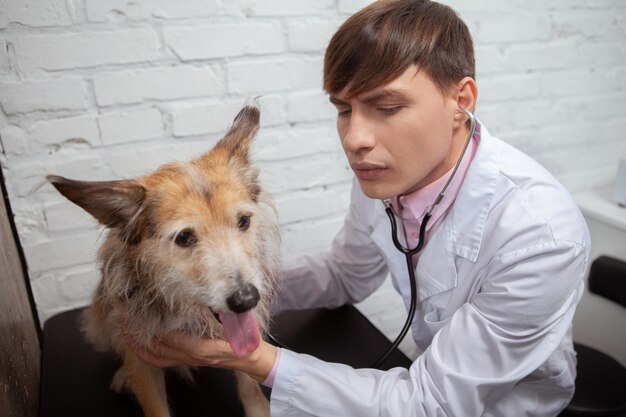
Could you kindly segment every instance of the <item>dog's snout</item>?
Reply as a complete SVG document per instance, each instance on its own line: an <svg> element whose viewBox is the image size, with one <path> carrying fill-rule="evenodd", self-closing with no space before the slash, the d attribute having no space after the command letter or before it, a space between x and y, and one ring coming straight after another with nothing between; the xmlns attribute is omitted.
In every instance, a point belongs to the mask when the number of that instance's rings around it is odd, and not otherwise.
<svg viewBox="0 0 626 417"><path fill-rule="evenodd" d="M260 299L260 295L258 290L253 284L243 284L232 294L227 299L227 304L231 311L238 314L243 313L255 307L258 303Z"/></svg>

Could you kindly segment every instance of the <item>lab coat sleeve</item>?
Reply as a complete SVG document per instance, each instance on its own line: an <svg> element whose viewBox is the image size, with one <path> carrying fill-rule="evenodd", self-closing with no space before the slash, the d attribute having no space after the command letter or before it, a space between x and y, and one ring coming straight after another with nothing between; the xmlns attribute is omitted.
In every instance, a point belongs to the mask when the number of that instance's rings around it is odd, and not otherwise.
<svg viewBox="0 0 626 417"><path fill-rule="evenodd" d="M317 254L313 256L304 256L284 265L279 279L277 299L273 308L274 313L285 310L297 310L309 308L324 307L332 308L361 301L380 287L387 274L387 268L385 260L379 249L370 237L371 227L365 219L369 214L367 208L373 204L358 189L358 183L354 182L352 189L350 207L342 228L333 241L329 252Z"/></svg>
<svg viewBox="0 0 626 417"><path fill-rule="evenodd" d="M385 372L371 369L356 370L343 365L327 363L315 358L285 350L279 364L271 398L271 416L386 416L390 417L429 416L480 416L510 392L519 381L541 367L545 367L546 378L559 376L564 370L546 366L547 359L556 349L570 326L576 303L581 296L587 254L580 245L569 242L550 242L496 257L486 272L479 293L450 317L434 338L430 346L412 365L409 370L398 368ZM524 414L524 410L509 411L511 416ZM556 415L557 410L552 414L548 412L539 415ZM527 404L529 410L537 405Z"/></svg>

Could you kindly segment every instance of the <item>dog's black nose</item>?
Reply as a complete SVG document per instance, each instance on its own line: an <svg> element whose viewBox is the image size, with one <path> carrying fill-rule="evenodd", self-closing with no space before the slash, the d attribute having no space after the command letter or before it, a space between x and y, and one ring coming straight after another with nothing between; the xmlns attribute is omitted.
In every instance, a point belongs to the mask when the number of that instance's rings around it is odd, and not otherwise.
<svg viewBox="0 0 626 417"><path fill-rule="evenodd" d="M253 308L258 304L260 297L258 289L253 284L242 284L234 293L227 298L227 304L231 311L238 314L243 313Z"/></svg>

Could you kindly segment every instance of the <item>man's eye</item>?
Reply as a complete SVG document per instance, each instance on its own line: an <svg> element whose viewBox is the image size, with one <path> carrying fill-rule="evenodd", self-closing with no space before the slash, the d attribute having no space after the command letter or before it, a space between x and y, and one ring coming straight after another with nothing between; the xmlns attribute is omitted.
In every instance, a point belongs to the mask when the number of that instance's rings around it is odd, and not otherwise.
<svg viewBox="0 0 626 417"><path fill-rule="evenodd" d="M184 229L184 230L177 234L175 238L175 242L178 246L186 248L194 245L197 241L196 237L192 230L188 229Z"/></svg>
<svg viewBox="0 0 626 417"><path fill-rule="evenodd" d="M379 107L378 110L379 111L385 114L394 114L398 112L402 107L403 106L388 106L386 107Z"/></svg>
<svg viewBox="0 0 626 417"><path fill-rule="evenodd" d="M343 109L345 110L338 109L338 116L341 117L346 117L350 115L351 113L351 109Z"/></svg>

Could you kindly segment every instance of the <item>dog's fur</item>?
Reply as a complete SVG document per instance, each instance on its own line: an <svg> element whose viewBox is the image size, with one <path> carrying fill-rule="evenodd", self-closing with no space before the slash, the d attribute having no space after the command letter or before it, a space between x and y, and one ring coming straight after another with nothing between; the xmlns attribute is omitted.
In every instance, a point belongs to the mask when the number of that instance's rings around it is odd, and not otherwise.
<svg viewBox="0 0 626 417"><path fill-rule="evenodd" d="M169 417L163 370L149 365L138 358L124 343L129 338L140 346L146 346L156 337L167 332L180 331L193 336L223 337L223 328L215 315L222 311L240 313L253 307L262 335L267 329L270 304L275 285L274 275L278 268L280 240L276 212L269 195L259 184L257 169L251 165L249 154L250 142L258 130L260 113L256 104L248 104L240 111L226 135L209 152L190 162L165 164L150 175L130 180L95 182L77 181L51 175L47 179L67 198L87 211L109 230L98 253L102 278L84 318L83 329L88 340L96 349L116 352L124 362L110 386L117 391L128 388L133 392L148 417ZM269 416L269 406L257 383L245 374L236 372L239 395L248 417ZM188 368L180 367L181 373L192 376Z"/></svg>

